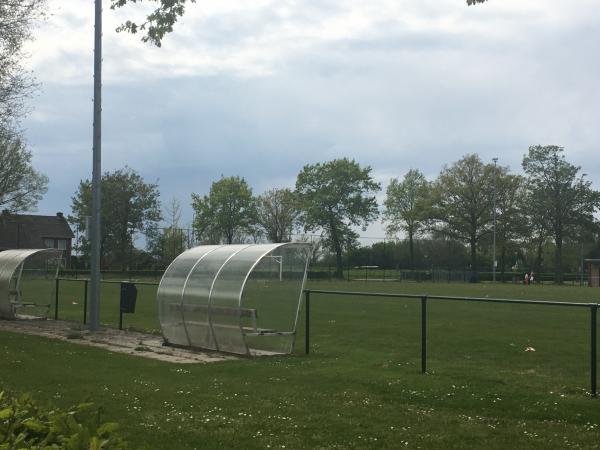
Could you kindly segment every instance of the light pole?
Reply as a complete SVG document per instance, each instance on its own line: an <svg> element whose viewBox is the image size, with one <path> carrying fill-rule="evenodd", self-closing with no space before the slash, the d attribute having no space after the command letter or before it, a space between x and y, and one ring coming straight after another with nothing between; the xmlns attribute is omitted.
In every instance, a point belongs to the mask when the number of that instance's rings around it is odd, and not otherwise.
<svg viewBox="0 0 600 450"><path fill-rule="evenodd" d="M93 163L92 186L92 204L91 235L90 288L89 293L90 315L90 330L95 331L99 329L100 323L100 257L101 225L100 215L101 207L101 191L100 187L101 173L101 76L102 54L102 0L95 0L94 69L94 91L93 114Z"/></svg>
<svg viewBox="0 0 600 450"><path fill-rule="evenodd" d="M584 268L583 249L583 238L580 244L580 287L584 286L583 285L583 272Z"/></svg>
<svg viewBox="0 0 600 450"><path fill-rule="evenodd" d="M494 170L493 193L493 265L492 269L493 275L493 282L496 283L496 192L497 170L497 164L498 158L494 156L493 160L494 164Z"/></svg>
<svg viewBox="0 0 600 450"><path fill-rule="evenodd" d="M580 239L580 287L583 286L583 275L584 266L583 245L583 241L584 237L582 232ZM581 177L583 179L586 175L587 177L587 173L583 173Z"/></svg>

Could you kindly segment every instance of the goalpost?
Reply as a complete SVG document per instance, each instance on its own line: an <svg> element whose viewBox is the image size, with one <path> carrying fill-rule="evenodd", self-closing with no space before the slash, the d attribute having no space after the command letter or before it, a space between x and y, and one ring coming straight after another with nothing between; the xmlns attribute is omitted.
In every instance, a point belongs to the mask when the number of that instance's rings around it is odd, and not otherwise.
<svg viewBox="0 0 600 450"><path fill-rule="evenodd" d="M272 259L275 260L279 267L279 281L282 281L282 277L283 269L282 271L283 265L282 256L267 256L266 258Z"/></svg>

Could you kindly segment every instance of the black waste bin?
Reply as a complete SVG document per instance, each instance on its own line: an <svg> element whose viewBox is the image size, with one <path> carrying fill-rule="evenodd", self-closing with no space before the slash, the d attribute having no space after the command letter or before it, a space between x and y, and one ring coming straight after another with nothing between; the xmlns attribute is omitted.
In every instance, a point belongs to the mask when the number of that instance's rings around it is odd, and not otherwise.
<svg viewBox="0 0 600 450"><path fill-rule="evenodd" d="M132 283L121 283L120 302L120 308L121 312L128 313L134 313L136 304L137 294L137 290L136 286Z"/></svg>
<svg viewBox="0 0 600 450"><path fill-rule="evenodd" d="M122 328L123 313L135 313L135 309L137 297L137 290L136 286L132 283L125 283L121 283L120 298L120 310L119 329L123 329Z"/></svg>

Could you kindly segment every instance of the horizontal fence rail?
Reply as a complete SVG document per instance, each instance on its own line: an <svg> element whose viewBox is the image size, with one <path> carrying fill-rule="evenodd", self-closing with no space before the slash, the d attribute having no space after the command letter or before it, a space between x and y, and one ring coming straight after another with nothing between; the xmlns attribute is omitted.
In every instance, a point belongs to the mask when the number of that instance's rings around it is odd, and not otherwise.
<svg viewBox="0 0 600 450"><path fill-rule="evenodd" d="M76 278L60 277L55 279L55 300L54 319L58 321L59 315L59 294L60 282L77 282L84 283L83 304L83 325L87 324L87 309L88 291L88 287L90 280L86 278ZM100 280L100 283L109 284L120 284L125 283L137 285L154 286L159 286L159 282L148 282L124 280L123 281L115 280ZM119 326L120 330L122 327L122 319Z"/></svg>
<svg viewBox="0 0 600 450"><path fill-rule="evenodd" d="M344 266L342 272L336 274L335 266L329 265L311 264L308 274L308 280L331 280L335 279L356 282L385 281L408 282L457 282L462 283L485 282L493 282L493 272L481 271L474 272L467 268L445 269L441 267L433 266L429 268L414 269L371 266L356 267ZM566 272L561 274L561 284L580 285L587 285L592 280L587 273L577 272ZM526 270L515 272L511 271L503 272L496 272L496 282L510 284L525 284L524 277ZM535 274L535 281L527 284L542 286L546 283L555 283L555 273L544 272Z"/></svg>
<svg viewBox="0 0 600 450"><path fill-rule="evenodd" d="M541 300L507 299L493 298L446 296L390 293L310 289L305 289L305 353L309 355L310 349L310 304L311 294L370 297L389 298L398 298L420 300L421 306L421 372L426 374L427 368L427 300L476 302L487 303L516 304L528 305L579 308L588 308L590 312L590 392L593 397L597 397L597 319L598 303L569 302L559 301Z"/></svg>
<svg viewBox="0 0 600 450"><path fill-rule="evenodd" d="M402 268L390 266L352 266L344 265L342 272L337 274L334 266L321 263L311 264L308 273L308 280L324 280L343 279L350 282L392 281L401 282L457 282L461 283L478 282L493 282L493 271L480 271L474 272L467 268L445 268L441 266L421 267L417 269ZM101 270L101 275L104 279L123 280L150 279L159 281L167 266L161 269L135 270ZM566 284L583 286L595 280L599 277L590 277L587 272L563 272L561 276L562 283ZM496 272L496 282L511 284L524 284L525 268L521 271L514 271ZM62 268L58 276L64 278L89 278L89 270L72 268L68 269ZM535 285L542 286L547 283L555 283L555 274L550 272L540 272L535 274ZM52 277L54 272L43 269L29 271Z"/></svg>
<svg viewBox="0 0 600 450"><path fill-rule="evenodd" d="M114 284L129 283L137 285L142 285L159 286L160 283L156 282L149 282L130 280L100 280L100 283L110 284ZM87 283L91 280L83 278L70 278L60 277L56 279L59 283L60 281L75 282L82 282Z"/></svg>

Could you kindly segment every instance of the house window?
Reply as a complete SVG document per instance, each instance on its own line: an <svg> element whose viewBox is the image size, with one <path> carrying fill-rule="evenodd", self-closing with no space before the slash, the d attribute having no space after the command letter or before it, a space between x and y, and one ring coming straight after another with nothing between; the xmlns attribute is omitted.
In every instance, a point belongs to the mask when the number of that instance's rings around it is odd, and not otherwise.
<svg viewBox="0 0 600 450"><path fill-rule="evenodd" d="M59 239L61 240L57 240L57 244L58 244L57 248L60 250L66 250L66 247L67 241L63 239Z"/></svg>
<svg viewBox="0 0 600 450"><path fill-rule="evenodd" d="M55 248L55 246L54 239L44 239L44 243L47 249L48 248Z"/></svg>

